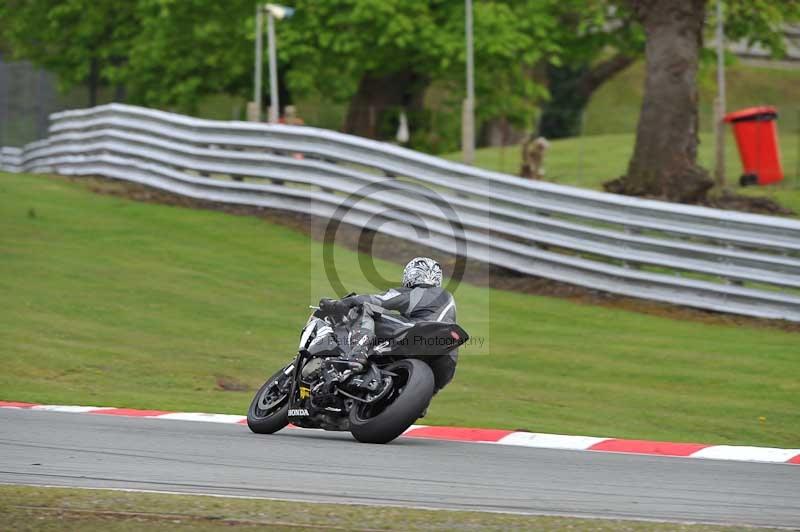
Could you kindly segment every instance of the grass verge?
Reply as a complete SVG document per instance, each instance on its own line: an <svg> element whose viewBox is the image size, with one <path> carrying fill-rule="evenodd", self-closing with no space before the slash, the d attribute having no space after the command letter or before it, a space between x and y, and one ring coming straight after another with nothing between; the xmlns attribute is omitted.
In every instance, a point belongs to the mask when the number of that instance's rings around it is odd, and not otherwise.
<svg viewBox="0 0 800 532"><path fill-rule="evenodd" d="M600 190L603 182L616 178L624 174L633 151L637 124L643 95L645 70L643 61L639 61L613 78L593 94L584 116L583 136L553 141L545 157L546 179L556 183ZM781 157L785 178L781 184L764 187L738 188L738 179L742 172L737 146L729 125L726 138L726 164L727 180L731 188L747 195L770 197L800 215L800 108L797 103L796 88L800 80L800 69L757 66L740 61L726 68L728 110L735 110L758 105L774 105L779 111L778 123ZM714 165L714 141L711 132L711 107L716 94L715 70L712 63L701 67L698 80L700 99L700 143L697 161L705 168L712 169ZM475 161L477 166L514 175L519 174L521 153L518 145L476 150ZM459 152L445 155L449 160L461 161Z"/></svg>
<svg viewBox="0 0 800 532"><path fill-rule="evenodd" d="M635 134L607 134L577 137L553 141L545 157L546 181L567 185L602 190L603 183L624 174L633 151L635 140ZM785 179L776 185L742 188L738 186L738 178L741 172L741 166L732 135L729 131L726 153L726 164L729 186L737 192L748 195L770 197L800 215L800 175L795 175L800 165L800 135L789 134L779 137L782 148ZM521 151L520 146L508 146L477 149L475 156L475 166L514 175L519 175ZM709 134L701 134L698 158L700 164L708 169L713 167L713 140ZM442 156L450 160L461 161L461 153L453 153Z"/></svg>
<svg viewBox="0 0 800 532"><path fill-rule="evenodd" d="M33 530L125 531L150 529L171 530L267 529L272 530L467 530L483 531L528 530L655 531L720 532L741 530L741 527L558 517L534 516L460 511L428 510L388 507L309 503L115 491L11 486L0 486L0 529L20 531Z"/></svg>
<svg viewBox="0 0 800 532"><path fill-rule="evenodd" d="M144 203L93 194L80 182L39 176L0 174L0 361L0 398L10 400L231 413L245 413L254 389L295 351L298 332L307 317L307 304L326 294L311 261L320 248L304 234L249 217ZM800 447L800 411L796 408L800 387L800 345L797 334L771 328L681 321L611 308L584 305L562 299L519 294L462 284L458 291L459 321L475 337L486 341L463 349L456 379L435 400L425 421L430 424L494 427L569 434L793 447ZM357 290L368 290L355 253L336 249L337 266L342 279L355 280ZM396 279L401 273L397 265L376 260L377 269Z"/></svg>

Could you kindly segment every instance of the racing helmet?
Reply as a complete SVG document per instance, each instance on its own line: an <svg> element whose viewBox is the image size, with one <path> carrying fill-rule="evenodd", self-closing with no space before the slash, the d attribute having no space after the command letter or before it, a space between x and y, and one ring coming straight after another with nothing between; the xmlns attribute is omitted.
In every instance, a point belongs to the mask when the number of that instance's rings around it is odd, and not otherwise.
<svg viewBox="0 0 800 532"><path fill-rule="evenodd" d="M424 257L417 257L408 262L404 269L402 281L402 286L410 288L422 285L440 287L442 282L442 270L440 264L436 261L430 258Z"/></svg>

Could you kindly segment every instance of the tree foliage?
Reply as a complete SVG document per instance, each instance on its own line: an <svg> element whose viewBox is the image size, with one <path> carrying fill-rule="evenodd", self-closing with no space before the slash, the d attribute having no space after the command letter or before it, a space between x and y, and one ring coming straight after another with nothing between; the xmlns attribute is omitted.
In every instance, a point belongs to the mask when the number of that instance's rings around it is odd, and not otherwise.
<svg viewBox="0 0 800 532"><path fill-rule="evenodd" d="M294 4L297 10L294 18L279 27L280 54L283 61L291 65L287 78L290 89L299 92L315 92L340 101L351 101L351 106L402 106L418 100L419 93L435 81L440 88L446 88L450 105L458 113L464 96L465 74L464 0L434 0L427 2L410 2L402 0L332 0L324 3L311 0L302 0ZM489 0L474 3L474 47L475 51L477 112L479 119L495 116L507 116L517 123L530 123L542 90L529 73L538 61L561 52L550 36L556 22L549 12L550 1ZM399 80L407 80L405 96L376 102L370 95L383 86L387 92L394 89Z"/></svg>
<svg viewBox="0 0 800 532"><path fill-rule="evenodd" d="M94 67L100 84L125 84L129 102L191 110L204 95L225 92L250 99L252 83L255 0L130 0L122 3L109 0L5 0L0 4L4 21L2 32L18 57L29 59L57 74L64 88L89 81ZM294 18L277 23L279 63L286 89L296 94L317 94L329 101L350 102L366 76L385 76L410 71L420 74L422 92L432 81L448 89L450 101L458 106L464 94L464 0L407 1L403 0L297 0ZM563 51L554 38L557 22L550 12L558 0L485 0L475 2L474 11L477 111L479 119L502 115L519 124L530 124L543 90L529 74L538 62L555 58Z"/></svg>
<svg viewBox="0 0 800 532"><path fill-rule="evenodd" d="M538 133L548 138L561 138L580 134L582 114L593 92L640 56L644 48L644 35L639 24L636 24L627 5L607 0L566 0L554 4L553 11L558 21L553 37L563 51L557 61L550 61L546 68L549 96L543 107Z"/></svg>
<svg viewBox="0 0 800 532"><path fill-rule="evenodd" d="M800 1L796 0L725 0L723 4L724 8L723 14L726 38L727 41L738 41L743 40L752 45L759 45L769 50L773 57L780 58L784 57L786 53L786 41L784 31L785 25L800 23ZM708 5L709 12L708 17L711 29L715 26L716 22L715 0L711 0Z"/></svg>
<svg viewBox="0 0 800 532"><path fill-rule="evenodd" d="M251 0L227 0L223 2L212 0L137 0L137 11L141 19L141 30L130 46L130 61L123 75L130 92L130 101L153 106L168 106L187 111L193 110L202 96L219 93L228 93L246 97L251 89L254 57L254 23L255 3Z"/></svg>
<svg viewBox="0 0 800 532"><path fill-rule="evenodd" d="M139 31L139 21L135 13L136 7L135 2L116 2L109 0L5 0L0 3L0 18L3 22L2 31L3 40L10 46L16 58L26 59L55 73L63 89L70 88L78 84L86 83L89 87L91 105L96 99L96 89L100 83L111 83L125 79L118 74L125 69L130 44Z"/></svg>
<svg viewBox="0 0 800 532"><path fill-rule="evenodd" d="M255 0L21 0L0 0L0 38L18 58L28 59L56 74L64 88L86 83L93 87L90 101L94 103L98 84L125 86L128 101L190 112L205 95L227 93L251 100L254 36ZM403 86L384 102L396 116L397 107L415 107L429 88L435 85L439 103L451 111L453 127L457 126L465 83L464 0L285 0L296 8L295 17L277 23L279 64L283 89L297 95L316 95L324 101L349 102L352 106L374 103L373 93L400 82ZM530 127L547 93L533 72L548 72L550 99L543 122L550 108L569 108L572 112L563 128L574 133L574 122L592 91L643 51L644 35L626 0L475 0L474 17L477 111L479 121L502 117L519 126ZM800 19L800 3L796 0L726 0L726 26L729 40L747 39L782 54L784 43L779 27L785 22ZM424 115L412 122L412 140L415 131L426 128ZM712 0L704 5L713 12Z"/></svg>

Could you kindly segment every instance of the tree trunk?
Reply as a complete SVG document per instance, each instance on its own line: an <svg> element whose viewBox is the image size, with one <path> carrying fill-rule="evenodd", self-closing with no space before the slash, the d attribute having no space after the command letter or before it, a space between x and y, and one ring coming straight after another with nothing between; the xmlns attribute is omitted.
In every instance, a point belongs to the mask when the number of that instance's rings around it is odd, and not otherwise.
<svg viewBox="0 0 800 532"><path fill-rule="evenodd" d="M646 70L645 91L637 131L634 153L625 176L605 184L606 191L639 196L653 196L671 201L695 203L705 200L706 194L713 184L707 172L696 164L698 139L698 95L696 79L699 56L701 49L706 0L630 0L633 10L646 31Z"/></svg>
<svg viewBox="0 0 800 532"><path fill-rule="evenodd" d="M575 67L566 65L560 66L548 64L547 68L548 86L550 98L544 106L539 124L539 135L549 139L556 139L580 135L581 129L581 118L590 96L585 94L580 90L582 77L587 73L588 69L585 65Z"/></svg>
<svg viewBox="0 0 800 532"><path fill-rule="evenodd" d="M125 84L121 82L117 82L114 86L113 101L123 103L127 100L127 88ZM110 60L115 69L123 68L127 62L127 58L120 56L113 56Z"/></svg>
<svg viewBox="0 0 800 532"><path fill-rule="evenodd" d="M543 107L539 128L539 135L549 139L562 138L579 135L581 131L582 115L594 91L619 72L625 69L634 61L634 57L624 54L619 54L590 68L588 65L568 66L547 65L547 74L550 99Z"/></svg>
<svg viewBox="0 0 800 532"><path fill-rule="evenodd" d="M113 101L123 103L127 100L127 87L123 84L115 84L114 97Z"/></svg>
<svg viewBox="0 0 800 532"><path fill-rule="evenodd" d="M374 139L387 139L393 137L397 129L399 111L403 108L410 117L413 130L414 118L423 107L423 96L429 82L428 78L409 69L385 75L365 74L360 81L358 89L350 103L345 124L345 132Z"/></svg>
<svg viewBox="0 0 800 532"><path fill-rule="evenodd" d="M90 58L90 66L87 87L88 85L88 99L89 107L93 107L97 105L97 98L99 82L99 60L95 57Z"/></svg>

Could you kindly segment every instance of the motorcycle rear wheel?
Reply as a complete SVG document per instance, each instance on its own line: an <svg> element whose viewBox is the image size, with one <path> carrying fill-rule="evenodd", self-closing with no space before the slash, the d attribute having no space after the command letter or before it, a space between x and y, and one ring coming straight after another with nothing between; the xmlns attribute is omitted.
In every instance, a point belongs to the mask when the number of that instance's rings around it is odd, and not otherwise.
<svg viewBox="0 0 800 532"><path fill-rule="evenodd" d="M431 368L423 361L416 359L405 359L389 365L385 369L398 375L392 384L395 388L386 398L373 405L358 403L354 405L349 415L350 431L358 442L382 444L390 442L399 436L417 420L428 406L434 391L434 377Z"/></svg>
<svg viewBox="0 0 800 532"><path fill-rule="evenodd" d="M289 391L283 389L289 376L285 375L285 367L269 378L259 389L252 401L248 410L247 421L248 426L252 432L262 434L271 434L280 430L288 425Z"/></svg>

